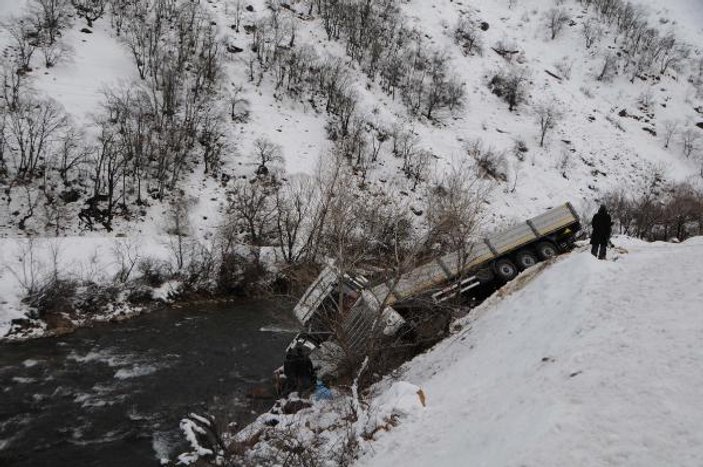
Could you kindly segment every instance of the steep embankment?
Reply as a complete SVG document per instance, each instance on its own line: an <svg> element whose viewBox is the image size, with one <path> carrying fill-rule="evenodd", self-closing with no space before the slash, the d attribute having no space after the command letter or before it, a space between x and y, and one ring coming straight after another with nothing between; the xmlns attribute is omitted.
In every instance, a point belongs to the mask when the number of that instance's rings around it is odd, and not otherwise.
<svg viewBox="0 0 703 467"><path fill-rule="evenodd" d="M679 245L628 243L629 252L615 261L599 262L586 252L576 253L544 271L528 285L504 299L491 298L467 324L466 330L407 364L402 379L424 388L427 408L403 411L398 426L369 444L359 464L376 466L395 465L552 466L577 465L701 465L703 456L703 401L699 390L703 384L701 339L703 335L703 239L696 238ZM391 389L380 390L382 399Z"/></svg>

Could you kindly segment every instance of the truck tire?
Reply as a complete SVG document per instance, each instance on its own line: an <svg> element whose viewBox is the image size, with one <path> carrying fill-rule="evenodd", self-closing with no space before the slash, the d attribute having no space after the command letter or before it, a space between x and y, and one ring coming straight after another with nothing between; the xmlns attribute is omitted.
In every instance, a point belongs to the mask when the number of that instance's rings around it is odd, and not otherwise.
<svg viewBox="0 0 703 467"><path fill-rule="evenodd" d="M556 246L551 242L547 241L543 241L538 244L536 248L538 254L541 260L546 260L552 258L558 255L558 250Z"/></svg>
<svg viewBox="0 0 703 467"><path fill-rule="evenodd" d="M528 250L520 250L515 256L515 260L518 267L522 270L524 270L537 264L538 260L534 253Z"/></svg>
<svg viewBox="0 0 703 467"><path fill-rule="evenodd" d="M518 270L514 263L508 259L503 258L497 261L494 266L496 273L499 277L505 281L509 281L518 275Z"/></svg>

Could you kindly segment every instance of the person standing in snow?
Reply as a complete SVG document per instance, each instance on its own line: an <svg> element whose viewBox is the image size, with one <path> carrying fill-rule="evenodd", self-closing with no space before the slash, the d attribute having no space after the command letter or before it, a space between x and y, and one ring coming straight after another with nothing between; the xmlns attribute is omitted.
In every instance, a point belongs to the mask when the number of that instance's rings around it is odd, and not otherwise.
<svg viewBox="0 0 703 467"><path fill-rule="evenodd" d="M611 233L611 226L612 224L611 217L608 212L605 205L601 205L598 211L594 216L592 220L592 233L590 242L592 246L591 253L599 259L606 259L606 249Z"/></svg>
<svg viewBox="0 0 703 467"><path fill-rule="evenodd" d="M286 377L286 386L285 393L286 395L294 391L298 392L299 397L304 397L304 394L313 388L315 381L315 375L312 363L309 357L302 346L298 345L287 353L284 363L284 373Z"/></svg>

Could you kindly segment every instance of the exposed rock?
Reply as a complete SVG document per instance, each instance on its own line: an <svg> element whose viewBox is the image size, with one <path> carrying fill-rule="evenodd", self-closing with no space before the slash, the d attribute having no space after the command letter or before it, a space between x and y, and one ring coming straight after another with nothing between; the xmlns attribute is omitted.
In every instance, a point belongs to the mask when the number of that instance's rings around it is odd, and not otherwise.
<svg viewBox="0 0 703 467"><path fill-rule="evenodd" d="M246 397L253 399L272 399L276 398L276 394L274 394L273 388L265 385L260 386L256 386L251 388L247 391Z"/></svg>
<svg viewBox="0 0 703 467"><path fill-rule="evenodd" d="M81 192L75 189L71 189L63 192L60 195L60 197L64 203L72 203L78 201L81 197Z"/></svg>
<svg viewBox="0 0 703 467"><path fill-rule="evenodd" d="M423 210L412 206L411 205L410 209L413 214L417 216L421 216L423 214Z"/></svg>
<svg viewBox="0 0 703 467"><path fill-rule="evenodd" d="M304 400L297 399L293 400L290 400L286 402L282 409L284 414L294 414L304 409L313 406L310 402Z"/></svg>
<svg viewBox="0 0 703 467"><path fill-rule="evenodd" d="M74 331L76 328L75 324L69 319L68 319L64 313L48 313L44 316L44 320L47 325L47 329L54 335L61 335L68 334Z"/></svg>

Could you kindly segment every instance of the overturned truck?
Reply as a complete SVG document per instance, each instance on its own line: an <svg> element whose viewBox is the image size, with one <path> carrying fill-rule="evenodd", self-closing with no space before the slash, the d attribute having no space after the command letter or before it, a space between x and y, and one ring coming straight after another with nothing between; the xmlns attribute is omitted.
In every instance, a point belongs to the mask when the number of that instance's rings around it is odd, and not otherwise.
<svg viewBox="0 0 703 467"><path fill-rule="evenodd" d="M395 277L374 284L362 275L340 270L333 265L327 266L310 286L294 308L294 313L306 330L296 336L287 349L287 356L305 353L312 361L319 375L336 373L336 366L345 356L366 354L370 342L397 339L400 334L409 342L438 334L438 330L448 324L447 314L440 312L451 298L467 301L482 288L496 288L517 276L520 271L571 249L576 235L580 228L579 217L569 202L531 219L469 245L461 251L451 252Z"/></svg>

